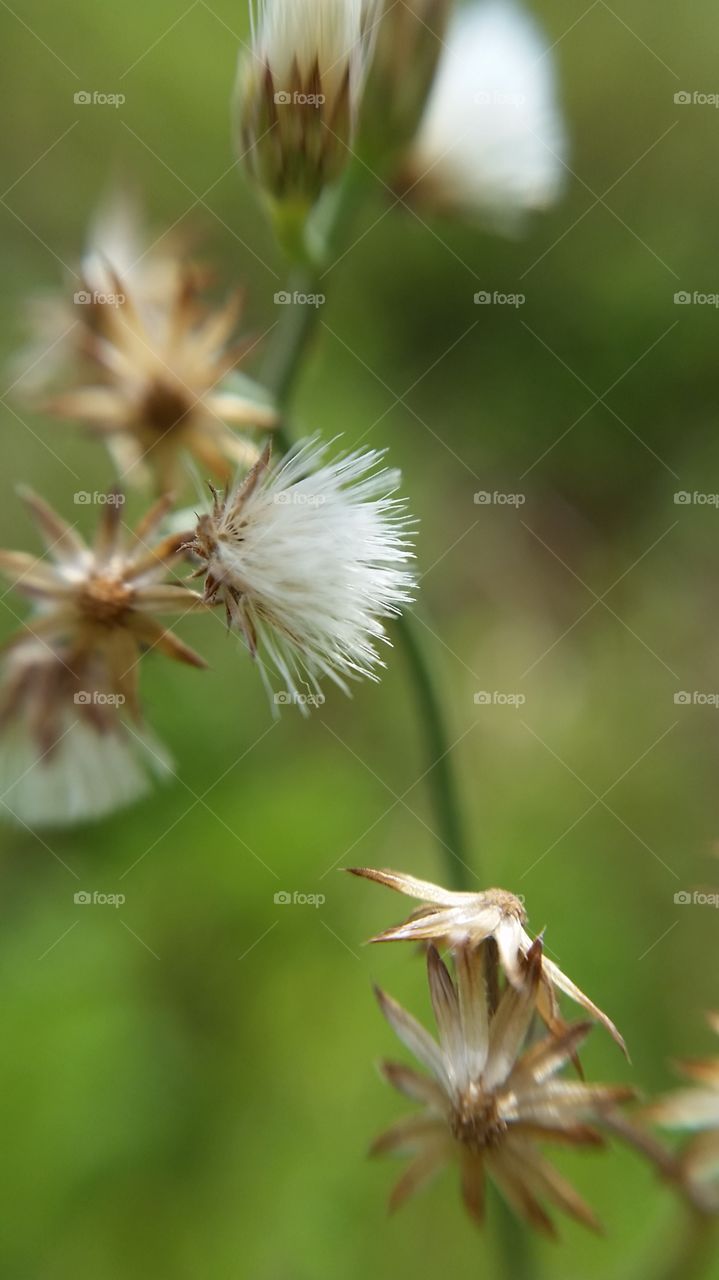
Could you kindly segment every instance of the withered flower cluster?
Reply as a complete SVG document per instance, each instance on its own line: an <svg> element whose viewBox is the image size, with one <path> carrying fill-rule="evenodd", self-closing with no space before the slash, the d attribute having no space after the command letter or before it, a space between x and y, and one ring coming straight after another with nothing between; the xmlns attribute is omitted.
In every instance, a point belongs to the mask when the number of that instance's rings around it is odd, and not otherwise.
<svg viewBox="0 0 719 1280"><path fill-rule="evenodd" d="M153 652L203 667L206 662L156 620L155 614L224 608L228 624L244 639L276 706L291 701L304 713L321 702L319 680L326 676L347 692L349 680L376 676L381 663L377 642L389 642L383 621L397 614L412 593L410 527L397 491L400 473L381 467L381 452L332 455L316 438L300 444L283 459L271 457L272 432L279 418L267 392L234 371L248 344L232 345L240 298L214 312L202 297L209 273L171 244L148 244L137 205L121 192L95 223L81 267L84 286L72 302L46 299L32 357L34 377L20 387L55 416L84 424L107 442L121 483L152 478L162 498L134 531L126 524L124 492L74 494L76 505L102 504L102 514L93 544L34 495L26 497L46 544L45 560L21 551L0 551L0 570L32 605L32 612L10 647L0 683L0 792L5 813L33 827L99 817L143 794L151 775L167 775L172 765L142 719L138 677L141 657ZM226 485L196 512L173 512L174 498L202 475ZM181 569L205 580L202 594L169 575ZM40 349L44 341L52 356L48 366Z"/></svg>
<svg viewBox="0 0 719 1280"><path fill-rule="evenodd" d="M694 1207L707 1212L716 1206L710 1194L696 1189L696 1181L718 1171L719 1073L717 1062L688 1064L684 1068L705 1087L666 1099L636 1119L624 1115L621 1106L637 1096L630 1086L587 1084L582 1075L577 1053L597 1020L624 1049L624 1042L609 1018L544 954L543 939L529 937L523 903L504 889L460 894L398 872L355 867L351 873L387 886L424 903L404 922L373 937L371 942L415 941L426 949L429 989L438 1038L433 1038L415 1018L384 992L377 990L380 1008L396 1034L428 1074L394 1061L382 1062L382 1075L393 1087L424 1109L403 1118L373 1143L372 1154L400 1154L411 1159L390 1197L390 1207L397 1208L447 1163L459 1166L462 1196L469 1213L481 1223L485 1214L485 1181L490 1178L518 1216L543 1234L556 1234L548 1208L556 1208L592 1229L599 1229L595 1214L543 1153L544 1144L602 1149L609 1134L621 1138L652 1162L661 1175L683 1190ZM641 1119L703 1129L677 1161L644 1128ZM557 991L571 996L593 1019L567 1024L558 1012Z"/></svg>

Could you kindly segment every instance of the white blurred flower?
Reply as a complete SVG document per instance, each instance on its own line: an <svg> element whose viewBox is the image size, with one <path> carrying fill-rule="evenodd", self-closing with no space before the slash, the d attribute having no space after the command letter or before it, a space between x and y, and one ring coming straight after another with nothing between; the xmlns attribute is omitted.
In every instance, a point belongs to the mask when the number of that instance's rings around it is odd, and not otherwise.
<svg viewBox="0 0 719 1280"><path fill-rule="evenodd" d="M224 602L229 624L243 635L253 656L258 656L266 683L265 662L275 669L287 695L304 709L318 691L318 679L326 675L347 692L347 679L365 676L376 678L375 668L382 663L375 642L388 640L381 619L394 615L410 600L414 579L407 566L412 558L404 500L393 497L401 479L397 471L377 469L383 455L373 450L327 459L327 447L314 439L303 443L275 467L269 464L269 450L247 478L223 498L215 493L212 513L201 516L191 548L202 562L207 603Z"/></svg>
<svg viewBox="0 0 719 1280"><path fill-rule="evenodd" d="M648 1106L644 1113L646 1118L668 1128L689 1131L692 1135L680 1153L681 1170L692 1188L698 1194L704 1207L713 1212L719 1212L719 1057L698 1060L685 1060L678 1064L682 1074L692 1082L692 1086L676 1090ZM719 1035L719 1012L708 1014L709 1025Z"/></svg>
<svg viewBox="0 0 719 1280"><path fill-rule="evenodd" d="M62 826L99 819L140 799L150 788L152 777L163 778L173 772L170 757L141 721L132 730L124 720L103 660L48 646L29 638L9 654L0 688L0 816L28 827Z"/></svg>
<svg viewBox="0 0 719 1280"><path fill-rule="evenodd" d="M276 199L311 206L328 183L333 181L346 165L355 130L373 37L375 0L258 0L251 4L252 26L252 48L241 57L237 89L237 108L240 146L249 170L264 190Z"/></svg>
<svg viewBox="0 0 719 1280"><path fill-rule="evenodd" d="M562 190L567 143L565 127L557 101L554 67L546 41L536 22L513 0L477 0L467 8L459 8L450 26L445 49L426 110L400 182L413 200L445 212L479 216L509 231L527 211L546 209L556 201Z"/></svg>

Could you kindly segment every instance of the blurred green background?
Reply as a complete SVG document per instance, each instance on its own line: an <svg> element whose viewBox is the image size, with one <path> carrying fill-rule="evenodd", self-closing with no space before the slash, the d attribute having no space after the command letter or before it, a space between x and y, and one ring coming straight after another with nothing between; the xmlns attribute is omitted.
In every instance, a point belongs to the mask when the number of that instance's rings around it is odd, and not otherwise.
<svg viewBox="0 0 719 1280"><path fill-rule="evenodd" d="M717 911L674 903L675 892L719 889L717 794L719 710L673 702L677 690L717 693L717 506L674 503L676 491L719 492L716 386L719 311L673 304L676 290L716 292L716 167L719 114L710 107L674 105L676 91L716 91L717 7L698 0L684 13L664 0L552 4L533 5L553 39L572 140L571 175L562 204L514 241L388 209L378 184L356 226L357 245L328 275L323 327L297 401L297 427L390 448L418 518L425 635L441 684L466 801L477 887L496 883L526 895L531 924L563 966L615 1019L630 1042L631 1068L599 1029L586 1050L587 1075L665 1089L673 1079L668 1059L711 1050L702 1010L717 1006ZM0 1072L0 1127L4 1141L0 1270L11 1280L142 1277L283 1280L493 1274L491 1231L481 1236L463 1216L450 1173L391 1221L383 1205L395 1168L365 1160L369 1140L404 1107L379 1080L372 1064L395 1048L370 994L374 979L426 1016L423 968L408 950L363 948L366 936L401 917L405 903L336 870L360 862L440 878L428 799L419 780L427 764L399 648L380 686L360 685L352 702L335 694L308 723L289 713L274 725L256 671L222 630L193 619L182 633L212 661L207 675L148 660L143 683L149 719L176 754L179 780L105 825L40 837L4 830L0 950L4 1050ZM22 306L31 293L57 285L80 252L90 211L118 171L137 180L158 231L174 223L198 229L224 289L243 283L248 329L262 335L274 322L284 268L254 199L232 162L228 100L246 15L243 0L126 0L121 8L80 0L18 0L2 7L5 88L0 337L8 359L23 341ZM560 1246L538 1245L538 1276L651 1276L674 1229L671 1196L633 1156L620 1152L560 1159L607 1225L599 1241L562 1222ZM25 479L67 511L75 484L51 449L96 489L112 476L102 449L68 426L29 414L9 396L4 400L0 542L36 546L13 487ZM525 292L524 308L474 307L477 289ZM79 89L125 93L122 109L75 106ZM79 889L127 895L122 909L75 906ZM476 705L478 690L524 694L522 708ZM325 894L323 908L276 905L279 891ZM475 492L523 493L524 506L476 505Z"/></svg>

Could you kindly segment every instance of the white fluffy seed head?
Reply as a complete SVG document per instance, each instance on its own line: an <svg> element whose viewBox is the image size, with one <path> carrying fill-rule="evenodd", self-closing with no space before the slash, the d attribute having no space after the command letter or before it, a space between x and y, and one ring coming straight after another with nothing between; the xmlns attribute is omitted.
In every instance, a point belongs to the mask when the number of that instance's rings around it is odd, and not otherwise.
<svg viewBox="0 0 719 1280"><path fill-rule="evenodd" d="M276 467L263 469L228 497L221 509L201 520L197 541L207 562L207 598L223 598L231 621L242 632L262 663L268 683L281 682L287 699L311 706L321 677L326 675L346 690L348 678L375 677L381 661L376 642L388 640L382 620L396 614L411 600L414 580L408 565L413 558L404 501L395 497L400 473L381 468L381 452L352 453L328 460L328 447L310 439Z"/></svg>
<svg viewBox="0 0 719 1280"><path fill-rule="evenodd" d="M510 231L525 212L551 207L562 191L567 143L565 127L557 101L554 69L546 40L535 22L514 0L478 0L457 12L450 27L446 47L412 152L406 180L416 198L443 209L483 217Z"/></svg>

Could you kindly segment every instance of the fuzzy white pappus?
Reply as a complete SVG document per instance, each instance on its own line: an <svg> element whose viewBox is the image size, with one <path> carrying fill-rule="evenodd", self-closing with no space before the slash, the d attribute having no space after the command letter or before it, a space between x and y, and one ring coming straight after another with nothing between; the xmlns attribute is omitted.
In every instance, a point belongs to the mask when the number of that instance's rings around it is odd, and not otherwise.
<svg viewBox="0 0 719 1280"><path fill-rule="evenodd" d="M382 620L397 614L411 599L415 579L410 569L412 523L405 510L405 500L395 497L401 473L381 467L382 452L356 452L328 459L328 446L312 439L299 445L281 462L272 466L268 451L249 475L223 498L216 493L212 512L200 518L192 548L203 562L206 601L225 603L229 624L243 634L253 656L257 656L267 688L273 687L268 665L284 684L284 692L304 709L314 703L320 677L329 677L347 693L347 679L377 676L376 668L382 664L376 642L389 641Z"/></svg>

